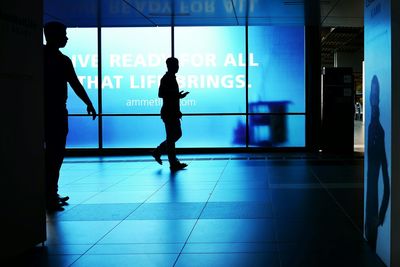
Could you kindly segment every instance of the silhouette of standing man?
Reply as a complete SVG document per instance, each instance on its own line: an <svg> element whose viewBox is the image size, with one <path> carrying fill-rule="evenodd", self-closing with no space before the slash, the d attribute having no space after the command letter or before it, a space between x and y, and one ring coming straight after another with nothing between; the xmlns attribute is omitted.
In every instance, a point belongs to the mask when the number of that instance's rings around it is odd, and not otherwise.
<svg viewBox="0 0 400 267"><path fill-rule="evenodd" d="M162 164L161 155L167 151L171 171L176 171L184 169L187 165L186 163L182 163L177 159L175 149L175 143L182 135L181 125L180 120L182 116L180 109L180 99L185 97L190 92L179 91L179 87L175 75L179 69L179 61L175 58L171 57L166 60L167 70L166 74L161 78L158 96L163 99L163 104L161 110L161 117L165 125L166 135L166 140L161 143L152 153L152 155L159 164Z"/></svg>
<svg viewBox="0 0 400 267"><path fill-rule="evenodd" d="M376 247L378 231L378 227L383 225L389 202L390 188L384 137L385 133L379 119L380 115L379 104L379 82L377 76L374 74L371 84L370 102L371 106L371 120L368 129L368 152L367 150L368 160L367 181L365 231L366 238L371 248L376 252ZM378 183L380 171L382 168L382 175L384 188L383 193L382 202L379 208L379 200Z"/></svg>
<svg viewBox="0 0 400 267"><path fill-rule="evenodd" d="M76 94L87 106L87 112L93 116L93 121L96 117L96 112L85 90L78 79L70 59L58 50L65 46L68 39L66 35L66 26L58 22L49 22L44 25L44 31L46 42L44 49L44 101L45 123L45 155L46 177L46 207L49 212L59 211L64 210L62 206L67 204L68 196L62 198L58 194L58 188L59 172L64 158L67 134L68 134L68 112L66 107L67 95L67 84L68 82Z"/></svg>

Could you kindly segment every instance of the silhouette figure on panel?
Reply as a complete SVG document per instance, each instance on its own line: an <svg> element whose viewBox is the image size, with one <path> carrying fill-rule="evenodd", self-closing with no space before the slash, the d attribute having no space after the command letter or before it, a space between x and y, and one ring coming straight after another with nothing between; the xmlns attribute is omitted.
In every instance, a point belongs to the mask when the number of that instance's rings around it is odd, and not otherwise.
<svg viewBox="0 0 400 267"><path fill-rule="evenodd" d="M58 195L58 188L59 172L64 158L67 134L68 134L68 112L66 107L67 95L67 84L68 82L76 94L87 106L87 112L95 119L97 114L85 90L78 79L70 59L58 50L65 46L68 39L66 35L66 26L59 22L49 22L44 25L44 31L46 42L44 46L44 98L45 132L45 164L46 168L45 172L46 186L46 207L49 212L60 211L65 210L62 206L67 205L68 196L62 197Z"/></svg>
<svg viewBox="0 0 400 267"><path fill-rule="evenodd" d="M383 225L389 202L390 188L387 161L385 149L384 130L379 119L380 115L379 102L379 82L377 76L374 74L371 84L370 102L371 106L371 119L368 128L368 145L367 150L368 160L367 179L365 231L366 238L371 248L372 248L375 252L378 232L378 227ZM380 174L380 170L382 170L383 186L383 194L382 201L379 208L379 201L378 182Z"/></svg>
<svg viewBox="0 0 400 267"><path fill-rule="evenodd" d="M182 135L181 124L180 120L182 116L180 109L180 99L185 97L190 92L179 91L179 87L175 75L179 69L179 60L173 57L169 57L166 61L167 68L168 70L161 80L159 89L158 96L163 99L163 104L161 110L161 117L164 123L166 132L166 140L161 143L157 148L152 151L152 155L159 164L162 164L161 155L166 152L167 153L171 171L176 171L184 169L188 164L179 162L176 156L175 143Z"/></svg>

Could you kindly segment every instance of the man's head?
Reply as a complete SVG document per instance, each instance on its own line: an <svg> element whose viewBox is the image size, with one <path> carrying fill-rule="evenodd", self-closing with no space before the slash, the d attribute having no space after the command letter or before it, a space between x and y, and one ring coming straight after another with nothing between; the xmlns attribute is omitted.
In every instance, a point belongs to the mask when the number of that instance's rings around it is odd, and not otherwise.
<svg viewBox="0 0 400 267"><path fill-rule="evenodd" d="M379 81L376 75L374 75L371 82L370 100L371 110L371 121L375 121L379 120L380 114L379 104L380 100L380 88Z"/></svg>
<svg viewBox="0 0 400 267"><path fill-rule="evenodd" d="M44 25L44 32L47 44L59 48L65 47L66 44L68 39L66 35L66 31L67 27L63 24L59 22L53 21L49 22Z"/></svg>
<svg viewBox="0 0 400 267"><path fill-rule="evenodd" d="M370 103L372 107L376 106L379 107L380 97L380 87L378 79L376 75L374 75L371 82L370 102Z"/></svg>
<svg viewBox="0 0 400 267"><path fill-rule="evenodd" d="M173 73L177 73L179 69L179 63L178 59L174 58L175 57L171 57L167 59L166 62L167 67L168 71Z"/></svg>

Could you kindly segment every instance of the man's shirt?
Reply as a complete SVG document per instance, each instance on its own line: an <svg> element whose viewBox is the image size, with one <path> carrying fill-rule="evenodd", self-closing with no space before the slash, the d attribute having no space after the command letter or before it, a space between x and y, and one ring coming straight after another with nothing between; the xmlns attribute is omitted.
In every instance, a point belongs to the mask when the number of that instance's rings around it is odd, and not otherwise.
<svg viewBox="0 0 400 267"><path fill-rule="evenodd" d="M180 101L179 87L176 78L175 74L167 72L162 78L160 84L158 96L163 99L163 105L161 109L161 115L162 119L178 119L182 117L182 114L180 110L180 105L179 101Z"/></svg>

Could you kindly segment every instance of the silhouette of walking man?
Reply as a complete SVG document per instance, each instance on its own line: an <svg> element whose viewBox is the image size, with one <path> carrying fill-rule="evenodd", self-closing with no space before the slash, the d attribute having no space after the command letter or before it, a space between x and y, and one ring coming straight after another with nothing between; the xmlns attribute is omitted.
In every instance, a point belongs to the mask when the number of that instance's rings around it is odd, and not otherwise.
<svg viewBox="0 0 400 267"><path fill-rule="evenodd" d="M166 60L167 70L166 74L161 78L158 96L163 99L163 104L161 110L161 117L165 125L166 135L166 140L161 143L152 153L152 155L159 164L162 164L161 155L167 151L171 171L176 171L184 169L188 164L179 162L176 156L175 143L182 135L181 125L180 120L182 116L180 109L180 99L185 97L190 92L179 91L179 87L175 75L179 69L179 60L173 57L171 57Z"/></svg>
<svg viewBox="0 0 400 267"><path fill-rule="evenodd" d="M371 248L375 251L376 247L378 231L378 227L383 225L389 202L390 190L389 179L384 137L385 133L379 119L380 115L379 104L379 82L377 76L374 74L371 84L370 102L371 106L371 120L368 127L368 152L367 150L368 159L366 203L366 213L365 232L366 238ZM383 186L384 186L382 201L379 208L379 200L378 183L380 171L382 169Z"/></svg>
<svg viewBox="0 0 400 267"><path fill-rule="evenodd" d="M44 25L44 31L46 42L44 49L44 101L45 123L45 140L46 192L46 207L49 212L60 211L65 210L62 206L67 204L68 196L62 197L58 196L58 188L59 172L64 158L67 134L68 134L68 112L66 107L67 95L67 84L68 82L76 94L87 106L87 112L95 119L97 114L85 90L78 79L70 59L58 50L65 46L68 39L66 35L66 26L59 22L49 22Z"/></svg>

